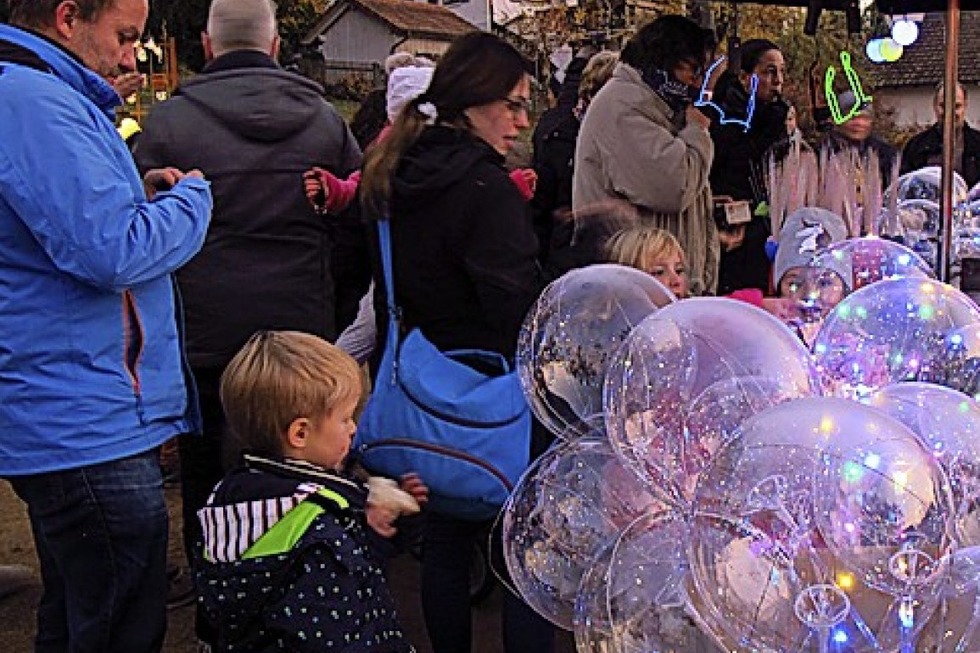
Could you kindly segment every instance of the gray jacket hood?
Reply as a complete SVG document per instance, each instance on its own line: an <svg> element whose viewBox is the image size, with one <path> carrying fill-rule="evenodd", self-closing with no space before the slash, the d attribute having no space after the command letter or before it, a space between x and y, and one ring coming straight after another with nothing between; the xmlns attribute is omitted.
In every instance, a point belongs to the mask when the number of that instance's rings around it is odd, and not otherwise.
<svg viewBox="0 0 980 653"><path fill-rule="evenodd" d="M231 128L245 139L263 142L280 141L303 129L316 118L320 104L315 100L322 97L319 85L299 75L278 69L264 69L248 68L213 72L196 76L182 84L178 94L215 116L217 121Z"/></svg>

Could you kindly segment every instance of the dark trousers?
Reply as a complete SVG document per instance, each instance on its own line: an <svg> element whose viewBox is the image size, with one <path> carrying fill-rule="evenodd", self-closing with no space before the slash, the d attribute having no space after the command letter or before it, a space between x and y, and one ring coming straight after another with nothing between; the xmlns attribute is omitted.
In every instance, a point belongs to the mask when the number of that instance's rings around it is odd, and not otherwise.
<svg viewBox="0 0 980 653"><path fill-rule="evenodd" d="M168 516L164 498L158 448L123 459L76 469L8 479L16 493L27 505L44 587L37 614L36 652L41 653L72 651L78 653L148 653L161 651L166 625L166 553L168 537Z"/></svg>
<svg viewBox="0 0 980 653"><path fill-rule="evenodd" d="M487 538L491 523L463 521L436 514L428 514L423 543L421 591L424 616L429 637L434 653L470 653L472 646L472 619L470 603L470 571L474 550L480 538ZM538 615L519 598L505 590L502 615L504 651L508 653L551 653L554 642L554 627ZM500 531L494 531L490 544L499 552ZM493 555L492 560L502 560L498 553Z"/></svg>
<svg viewBox="0 0 980 653"><path fill-rule="evenodd" d="M226 465L232 463L226 457L226 423L220 401L220 378L224 368L196 368L192 370L198 393L204 433L183 435L178 438L179 452L184 546L189 561L193 563L196 554L203 542L202 529L197 517L197 511L203 508L217 483L223 478Z"/></svg>
<svg viewBox="0 0 980 653"><path fill-rule="evenodd" d="M226 422L220 400L220 378L224 367L191 369L197 388L203 425L202 434L188 434L178 437L182 504L183 538L186 556L193 570L200 557L203 546L203 531L197 516L197 511L204 507L216 484L222 479L227 468L234 463L234 452L227 434ZM195 629L197 637L203 641L213 644L214 632L198 604L195 616Z"/></svg>

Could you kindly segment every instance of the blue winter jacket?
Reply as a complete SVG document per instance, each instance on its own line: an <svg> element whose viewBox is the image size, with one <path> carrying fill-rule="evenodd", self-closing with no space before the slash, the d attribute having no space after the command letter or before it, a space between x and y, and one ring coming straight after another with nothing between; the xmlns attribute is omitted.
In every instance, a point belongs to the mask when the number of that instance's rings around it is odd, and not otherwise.
<svg viewBox="0 0 980 653"><path fill-rule="evenodd" d="M67 51L40 36L6 25L0 25L0 476L15 476L81 467L144 452L176 434L194 429L189 413L170 273L190 259L202 245L212 209L208 182L190 177L148 202L136 168L111 119L119 99L112 87Z"/></svg>

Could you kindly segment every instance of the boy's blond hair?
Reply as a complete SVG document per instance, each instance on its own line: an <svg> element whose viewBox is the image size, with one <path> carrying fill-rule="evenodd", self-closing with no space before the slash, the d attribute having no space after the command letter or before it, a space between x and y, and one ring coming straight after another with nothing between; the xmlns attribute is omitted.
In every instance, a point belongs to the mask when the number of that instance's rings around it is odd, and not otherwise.
<svg viewBox="0 0 980 653"><path fill-rule="evenodd" d="M257 454L275 457L282 456L284 437L291 422L301 417L315 420L325 416L343 402L359 397L362 391L362 377L359 367L352 357L335 346L314 335L291 331L262 331L254 334L228 365L221 377L220 398L229 425L241 448Z"/></svg>
<svg viewBox="0 0 980 653"><path fill-rule="evenodd" d="M607 261L636 268L645 271L649 271L649 262L677 253L682 261L687 260L682 247L676 237L668 231L651 226L637 225L620 230L611 236L605 245Z"/></svg>

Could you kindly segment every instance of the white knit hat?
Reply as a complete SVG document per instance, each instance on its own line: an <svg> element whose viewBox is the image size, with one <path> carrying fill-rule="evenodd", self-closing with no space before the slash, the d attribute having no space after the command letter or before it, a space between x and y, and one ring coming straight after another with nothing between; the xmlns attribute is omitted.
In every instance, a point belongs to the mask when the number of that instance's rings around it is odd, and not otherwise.
<svg viewBox="0 0 980 653"><path fill-rule="evenodd" d="M773 278L777 287L785 274L789 269L813 264L815 257L830 245L845 240L847 236L846 225L841 217L825 209L816 207L803 207L789 215L780 231L778 246L773 267ZM839 267L829 266L833 271L839 274L848 288L852 286L851 272L843 262ZM837 259L826 259L835 263Z"/></svg>
<svg viewBox="0 0 980 653"><path fill-rule="evenodd" d="M393 122L405 105L410 101L424 92L427 88L434 72L434 68L426 66L409 66L396 69L392 71L388 80L386 100L386 105L389 121Z"/></svg>

